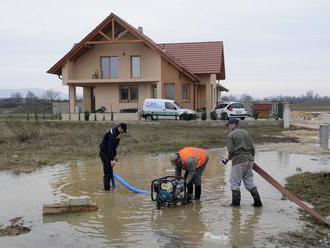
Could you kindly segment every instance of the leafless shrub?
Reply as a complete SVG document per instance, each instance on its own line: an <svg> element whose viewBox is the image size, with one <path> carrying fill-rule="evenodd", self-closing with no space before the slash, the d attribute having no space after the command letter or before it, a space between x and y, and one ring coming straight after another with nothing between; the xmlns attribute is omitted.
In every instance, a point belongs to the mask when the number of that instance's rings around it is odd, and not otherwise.
<svg viewBox="0 0 330 248"><path fill-rule="evenodd" d="M6 135L4 134L6 133L5 128L6 128L3 122L0 122L0 144L5 142Z"/></svg>
<svg viewBox="0 0 330 248"><path fill-rule="evenodd" d="M40 135L41 130L42 126L40 123L36 122L16 121L5 121L6 125L8 128L13 134L18 141L23 142L36 138L38 138Z"/></svg>

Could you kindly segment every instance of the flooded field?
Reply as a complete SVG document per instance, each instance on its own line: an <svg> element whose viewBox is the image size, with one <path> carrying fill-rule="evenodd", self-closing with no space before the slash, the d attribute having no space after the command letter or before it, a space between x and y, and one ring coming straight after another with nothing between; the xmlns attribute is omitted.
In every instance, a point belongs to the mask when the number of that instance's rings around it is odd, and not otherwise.
<svg viewBox="0 0 330 248"><path fill-rule="evenodd" d="M221 150L210 150L211 158L203 176L201 201L189 205L157 210L149 195L137 195L129 191L117 183L117 191L106 193L102 192L102 169L99 159L46 167L29 174L16 175L9 172L0 172L0 225L8 225L8 219L22 215L25 225L31 228L30 233L14 237L0 237L0 247L163 247L258 247L271 246L266 238L281 232L301 230L303 223L299 218L296 206L289 201L281 200L281 195L258 175L254 177L264 204L264 208L256 209L250 206L252 199L248 192L242 188L242 207L233 209L225 206L232 199L228 181L230 166L224 167L219 165L219 155L225 152ZM256 154L256 162L283 184L286 177L301 171L330 171L330 155L309 155L289 154L272 150L268 152L263 146L263 151ZM149 190L151 180L174 173L169 171L173 169L168 160L168 153L156 156L123 157L116 171L120 176L139 189ZM47 217L42 217L42 204L64 200L71 196L79 196L88 195L92 201L98 205L99 210L95 212Z"/></svg>

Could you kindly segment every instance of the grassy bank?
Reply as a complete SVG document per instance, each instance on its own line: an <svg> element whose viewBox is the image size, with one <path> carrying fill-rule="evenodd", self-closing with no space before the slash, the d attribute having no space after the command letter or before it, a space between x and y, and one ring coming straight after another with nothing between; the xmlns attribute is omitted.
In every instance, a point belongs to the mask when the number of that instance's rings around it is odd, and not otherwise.
<svg viewBox="0 0 330 248"><path fill-rule="evenodd" d="M291 104L290 107L291 111L300 111L313 112L313 111L317 112L330 111L330 104L311 103L302 103L300 104Z"/></svg>
<svg viewBox="0 0 330 248"><path fill-rule="evenodd" d="M328 172L314 173L307 172L299 174L287 178L287 183L286 188L305 201L308 202L314 206L315 210L325 216L330 216L330 173ZM307 216L304 212L304 216L308 217Z"/></svg>
<svg viewBox="0 0 330 248"><path fill-rule="evenodd" d="M13 169L21 171L29 171L39 166L58 163L71 160L75 160L91 158L97 158L98 154L98 146L105 132L115 124L111 123L97 122L28 122L12 121L10 122L0 122L0 169ZM224 147L226 142L227 129L222 127L202 126L180 123L174 121L170 122L150 123L143 123L129 124L128 129L128 136L123 138L120 146L118 150L121 156L128 154L151 154L174 151L184 146L196 146L205 148ZM256 143L275 142L289 142L295 140L281 134L282 129L275 127L260 127L256 128L248 128Z"/></svg>

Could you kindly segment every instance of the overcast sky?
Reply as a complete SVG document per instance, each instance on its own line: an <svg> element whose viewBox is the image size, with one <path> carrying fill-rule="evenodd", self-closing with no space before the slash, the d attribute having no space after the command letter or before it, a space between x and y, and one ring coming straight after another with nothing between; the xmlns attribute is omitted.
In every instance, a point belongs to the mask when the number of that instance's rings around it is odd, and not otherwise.
<svg viewBox="0 0 330 248"><path fill-rule="evenodd" d="M152 0L58 0L54 1L40 0L11 0L2 2L0 9L0 88L51 88L64 92L68 91L56 76L45 72L62 57L75 43L79 41L112 12L121 17L134 26L143 26L144 32L156 42L186 42L223 40L224 44L226 80L221 83L230 90L230 94L236 95L246 93L257 97L280 95L300 95L311 89L321 95L330 95L330 0L324 0L219 0L168 0L164 1Z"/></svg>

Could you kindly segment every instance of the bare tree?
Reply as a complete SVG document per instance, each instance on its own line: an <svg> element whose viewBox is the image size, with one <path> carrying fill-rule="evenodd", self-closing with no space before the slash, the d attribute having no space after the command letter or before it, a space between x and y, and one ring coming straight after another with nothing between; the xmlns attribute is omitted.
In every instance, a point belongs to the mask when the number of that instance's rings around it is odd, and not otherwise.
<svg viewBox="0 0 330 248"><path fill-rule="evenodd" d="M17 102L18 103L23 102L23 98L21 93L19 92L15 92L11 94L11 97L10 97L13 102Z"/></svg>
<svg viewBox="0 0 330 248"><path fill-rule="evenodd" d="M248 102L252 100L253 100L252 96L251 96L247 94L242 94L240 97L240 101L243 102Z"/></svg>
<svg viewBox="0 0 330 248"><path fill-rule="evenodd" d="M43 98L48 101L59 100L60 98L60 92L56 91L52 89L50 89L46 90L43 94Z"/></svg>
<svg viewBox="0 0 330 248"><path fill-rule="evenodd" d="M28 91L25 97L26 102L31 103L31 102L35 102L38 98L33 92L29 91Z"/></svg>

